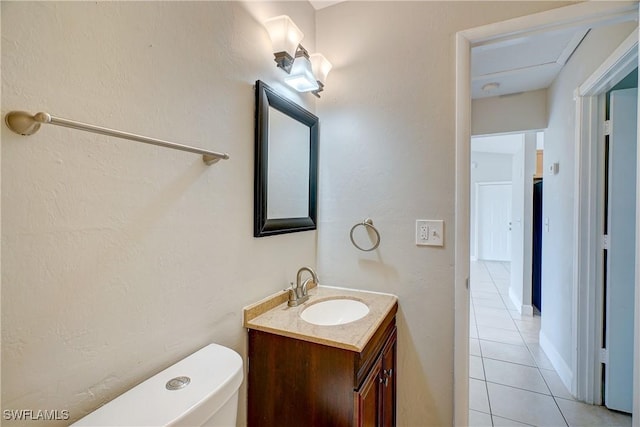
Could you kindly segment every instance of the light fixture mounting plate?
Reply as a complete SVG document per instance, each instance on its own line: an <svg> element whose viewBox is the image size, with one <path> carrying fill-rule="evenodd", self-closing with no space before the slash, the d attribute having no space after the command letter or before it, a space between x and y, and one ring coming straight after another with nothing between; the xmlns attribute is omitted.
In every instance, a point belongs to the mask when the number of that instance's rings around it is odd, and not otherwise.
<svg viewBox="0 0 640 427"><path fill-rule="evenodd" d="M284 51L282 52L278 52L274 53L274 60L279 68L283 69L287 74L289 74L293 65L294 59L291 55Z"/></svg>

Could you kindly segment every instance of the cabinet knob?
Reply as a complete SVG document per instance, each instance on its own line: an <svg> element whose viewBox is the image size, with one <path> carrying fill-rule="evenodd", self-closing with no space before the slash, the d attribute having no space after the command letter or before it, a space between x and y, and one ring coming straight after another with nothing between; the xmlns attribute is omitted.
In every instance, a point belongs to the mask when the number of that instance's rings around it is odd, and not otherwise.
<svg viewBox="0 0 640 427"><path fill-rule="evenodd" d="M387 388L388 384L389 377L384 374L382 375L384 376L379 377L379 382L383 384L384 384L385 388L386 386Z"/></svg>

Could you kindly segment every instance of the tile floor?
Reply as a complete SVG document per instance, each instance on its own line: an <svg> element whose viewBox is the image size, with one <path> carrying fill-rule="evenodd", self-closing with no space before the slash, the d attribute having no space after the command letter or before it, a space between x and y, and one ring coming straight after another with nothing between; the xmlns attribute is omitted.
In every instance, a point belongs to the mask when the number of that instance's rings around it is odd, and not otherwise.
<svg viewBox="0 0 640 427"><path fill-rule="evenodd" d="M611 411L603 407L588 405L575 401L566 389L538 343L538 336L541 316L526 316L518 314L510 300L508 294L510 276L508 262L471 262L470 361L469 425L474 427L489 426L631 426L631 416Z"/></svg>

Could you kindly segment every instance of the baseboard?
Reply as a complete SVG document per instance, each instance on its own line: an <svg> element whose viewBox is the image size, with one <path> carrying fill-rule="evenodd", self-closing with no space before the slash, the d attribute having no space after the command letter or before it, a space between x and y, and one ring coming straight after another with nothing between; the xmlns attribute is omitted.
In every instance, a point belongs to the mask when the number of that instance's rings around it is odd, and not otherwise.
<svg viewBox="0 0 640 427"><path fill-rule="evenodd" d="M477 256L473 255L470 256L470 261L473 262L479 261L478 260Z"/></svg>
<svg viewBox="0 0 640 427"><path fill-rule="evenodd" d="M522 305L521 308L521 314L529 316L533 316L534 311L534 307L531 305Z"/></svg>
<svg viewBox="0 0 640 427"><path fill-rule="evenodd" d="M522 302L512 291L511 285L509 288L509 297L512 303L516 308L519 312L520 314L529 316L533 316L533 306L531 305L526 305L522 304Z"/></svg>
<svg viewBox="0 0 640 427"><path fill-rule="evenodd" d="M567 390L572 390L573 373L571 369L564 360L556 349L556 348L541 330L539 336L539 342L540 346L553 366Z"/></svg>
<svg viewBox="0 0 640 427"><path fill-rule="evenodd" d="M521 310L522 302L518 297L513 291L513 289L510 285L509 290L509 297L513 305L519 310Z"/></svg>

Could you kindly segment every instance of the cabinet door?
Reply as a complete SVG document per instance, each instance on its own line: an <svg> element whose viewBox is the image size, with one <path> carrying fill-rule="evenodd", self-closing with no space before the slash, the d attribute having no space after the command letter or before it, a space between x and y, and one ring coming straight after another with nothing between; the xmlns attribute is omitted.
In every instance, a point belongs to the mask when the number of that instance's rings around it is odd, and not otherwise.
<svg viewBox="0 0 640 427"><path fill-rule="evenodd" d="M396 423L395 407L396 403L396 362L397 332L394 330L387 340L376 362L370 371L360 389L356 394L356 412L357 420L355 425L359 427L394 427Z"/></svg>
<svg viewBox="0 0 640 427"><path fill-rule="evenodd" d="M378 359L360 388L356 393L356 414L357 418L356 423L356 427L379 427L380 413L381 391L380 382L382 367L382 357Z"/></svg>
<svg viewBox="0 0 640 427"><path fill-rule="evenodd" d="M396 425L395 409L396 405L396 359L397 337L397 333L395 330L385 345L382 355L382 370L380 374L381 382L380 381L381 395L380 407L381 417L381 426L386 427L391 427Z"/></svg>

